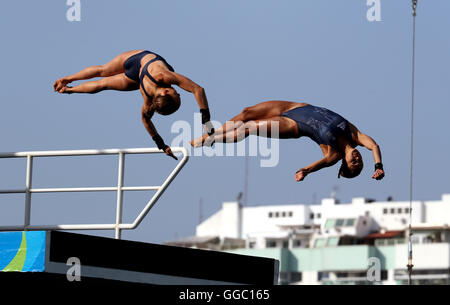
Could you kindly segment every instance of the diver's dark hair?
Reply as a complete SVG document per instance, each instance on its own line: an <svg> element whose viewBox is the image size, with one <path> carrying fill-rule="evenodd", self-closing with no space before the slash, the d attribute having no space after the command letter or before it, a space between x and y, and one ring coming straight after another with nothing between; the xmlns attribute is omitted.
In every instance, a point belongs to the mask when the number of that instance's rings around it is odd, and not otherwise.
<svg viewBox="0 0 450 305"><path fill-rule="evenodd" d="M338 174L338 178L342 177L340 176L347 178L353 178L359 175L361 172L363 168L363 166L362 165L352 171L348 166L346 161L344 160L346 159L342 159L342 161Z"/></svg>
<svg viewBox="0 0 450 305"><path fill-rule="evenodd" d="M157 113L158 113L162 115L169 115L175 112L179 109L180 105L180 101L178 99L174 99L172 96L168 95L159 95L154 98L154 107Z"/></svg>

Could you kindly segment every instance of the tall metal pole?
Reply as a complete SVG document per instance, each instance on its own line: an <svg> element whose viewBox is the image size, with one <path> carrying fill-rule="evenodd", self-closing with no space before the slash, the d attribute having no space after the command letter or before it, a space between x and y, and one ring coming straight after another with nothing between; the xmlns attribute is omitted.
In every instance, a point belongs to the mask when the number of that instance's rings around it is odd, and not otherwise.
<svg viewBox="0 0 450 305"><path fill-rule="evenodd" d="M414 134L414 110L415 76L415 26L416 12L418 0L412 0L412 14L413 18L412 41L412 74L411 97L411 142L410 153L411 151L410 160L410 199L409 216L408 243L408 262L407 266L408 270L408 285L411 285L412 271L413 266L412 261L413 257L412 250L412 212L413 186L413 168Z"/></svg>
<svg viewBox="0 0 450 305"><path fill-rule="evenodd" d="M202 197L200 197L199 204L199 219L198 224L201 224L203 219L203 201Z"/></svg>
<svg viewBox="0 0 450 305"><path fill-rule="evenodd" d="M244 193L243 202L243 206L245 206L247 205L248 191L248 178L249 162L249 158L247 154L245 157L245 165L244 182Z"/></svg>

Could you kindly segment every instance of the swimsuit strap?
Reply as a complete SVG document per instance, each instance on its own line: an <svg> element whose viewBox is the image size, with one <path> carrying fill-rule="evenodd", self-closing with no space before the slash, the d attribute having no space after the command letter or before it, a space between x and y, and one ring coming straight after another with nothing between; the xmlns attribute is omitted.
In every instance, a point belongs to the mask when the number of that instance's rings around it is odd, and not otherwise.
<svg viewBox="0 0 450 305"><path fill-rule="evenodd" d="M144 77L147 76L151 81L157 85L160 85L160 83L155 80L148 71L147 69L148 69L149 64L158 60L162 60L157 54L156 57L149 61L145 64L140 75L140 83L144 92L147 96L147 97L151 98L151 97L147 92L143 83ZM153 52L152 54L154 54Z"/></svg>

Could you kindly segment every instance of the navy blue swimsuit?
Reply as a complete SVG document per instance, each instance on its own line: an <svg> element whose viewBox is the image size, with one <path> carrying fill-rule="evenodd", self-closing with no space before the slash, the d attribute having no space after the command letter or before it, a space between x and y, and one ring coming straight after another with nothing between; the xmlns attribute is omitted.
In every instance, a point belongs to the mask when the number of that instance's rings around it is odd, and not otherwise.
<svg viewBox="0 0 450 305"><path fill-rule="evenodd" d="M311 105L309 105L302 107L298 107L284 113L281 116L287 117L295 121L299 127L300 136L306 136L310 138L318 144L325 144L337 149L339 149L338 144L338 139L340 135L344 135L348 140L353 141L348 121L336 113L324 108Z"/></svg>
<svg viewBox="0 0 450 305"><path fill-rule="evenodd" d="M149 64L156 61L162 61L167 67L170 71L174 72L173 67L169 64L167 62L164 58L157 54L149 51L143 51L141 52L129 57L124 63L125 75L129 78L141 84L143 91L150 99L151 97L146 91L143 85L142 85L144 77L146 76L154 83L159 86L163 86L165 85L158 82L149 74L147 69ZM156 56L156 57L147 62L144 66L141 74L139 74L141 65L140 63L142 58L148 54L152 54Z"/></svg>

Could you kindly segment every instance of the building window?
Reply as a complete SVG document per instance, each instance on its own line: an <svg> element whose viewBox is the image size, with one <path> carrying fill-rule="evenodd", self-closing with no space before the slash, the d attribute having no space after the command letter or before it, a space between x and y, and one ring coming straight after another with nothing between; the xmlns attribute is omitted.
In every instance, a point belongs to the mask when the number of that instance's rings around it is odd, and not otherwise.
<svg viewBox="0 0 450 305"><path fill-rule="evenodd" d="M329 238L328 239L328 244L326 245L331 246L337 246L339 241L339 238L337 237L331 237Z"/></svg>
<svg viewBox="0 0 450 305"><path fill-rule="evenodd" d="M289 241L283 241L282 247L284 248L288 248L289 243L287 242Z"/></svg>
<svg viewBox="0 0 450 305"><path fill-rule="evenodd" d="M314 213L310 213L310 219L314 219Z"/></svg>
<svg viewBox="0 0 450 305"><path fill-rule="evenodd" d="M275 217L278 218L279 216L279 212L275 212Z"/></svg>
<svg viewBox="0 0 450 305"><path fill-rule="evenodd" d="M404 211L404 212L408 214L409 212L409 208L405 208Z"/></svg>
<svg viewBox="0 0 450 305"><path fill-rule="evenodd" d="M336 220L334 219L327 219L326 223L325 224L325 228L329 229L330 228L334 227Z"/></svg>
<svg viewBox="0 0 450 305"><path fill-rule="evenodd" d="M335 226L338 227L339 227L343 226L344 222L344 219L337 219Z"/></svg>
<svg viewBox="0 0 450 305"><path fill-rule="evenodd" d="M383 214L388 214L388 209L386 208L383 209Z"/></svg>
<svg viewBox="0 0 450 305"><path fill-rule="evenodd" d="M300 272L291 272L290 275L290 282L301 282L302 280L302 273Z"/></svg>
<svg viewBox="0 0 450 305"><path fill-rule="evenodd" d="M256 242L252 241L253 242L249 242L249 248L251 249L255 248Z"/></svg>
<svg viewBox="0 0 450 305"><path fill-rule="evenodd" d="M398 208L397 211L398 214L401 214L402 212L402 208Z"/></svg>
<svg viewBox="0 0 450 305"><path fill-rule="evenodd" d="M321 213L317 213L316 216L317 219L320 219L321 217Z"/></svg>
<svg viewBox="0 0 450 305"><path fill-rule="evenodd" d="M282 212L281 215L281 217L286 217L286 212Z"/></svg>
<svg viewBox="0 0 450 305"><path fill-rule="evenodd" d="M289 217L292 217L293 216L293 212L291 210L288 214Z"/></svg>
<svg viewBox="0 0 450 305"><path fill-rule="evenodd" d="M321 271L317 272L318 280L318 281L322 281L324 279L329 279L330 276L329 272L319 272Z"/></svg>
<svg viewBox="0 0 450 305"><path fill-rule="evenodd" d="M349 227L354 226L356 219L352 218L351 219L347 219L345 225L345 226Z"/></svg>
<svg viewBox="0 0 450 305"><path fill-rule="evenodd" d="M374 243L376 247L377 246L382 246L386 245L386 240L384 239L376 239Z"/></svg>
<svg viewBox="0 0 450 305"><path fill-rule="evenodd" d="M271 212L269 212L268 217L271 218L273 217L273 213Z"/></svg>
<svg viewBox="0 0 450 305"><path fill-rule="evenodd" d="M294 240L293 245L293 247L301 247L302 243L301 244L301 240Z"/></svg>
<svg viewBox="0 0 450 305"><path fill-rule="evenodd" d="M391 214L395 214L395 209L393 208L391 208L390 211Z"/></svg>
<svg viewBox="0 0 450 305"><path fill-rule="evenodd" d="M279 273L279 280L280 284L284 284L288 283L288 277L289 279L288 272L283 272L283 271Z"/></svg>
<svg viewBox="0 0 450 305"><path fill-rule="evenodd" d="M276 241L266 241L266 248L275 248L276 246Z"/></svg>
<svg viewBox="0 0 450 305"><path fill-rule="evenodd" d="M326 239L322 238L319 238L315 240L315 242L314 246L317 247L324 247L326 242Z"/></svg>
<svg viewBox="0 0 450 305"><path fill-rule="evenodd" d="M405 242L404 238L396 238L396 243L399 244L404 244Z"/></svg>

